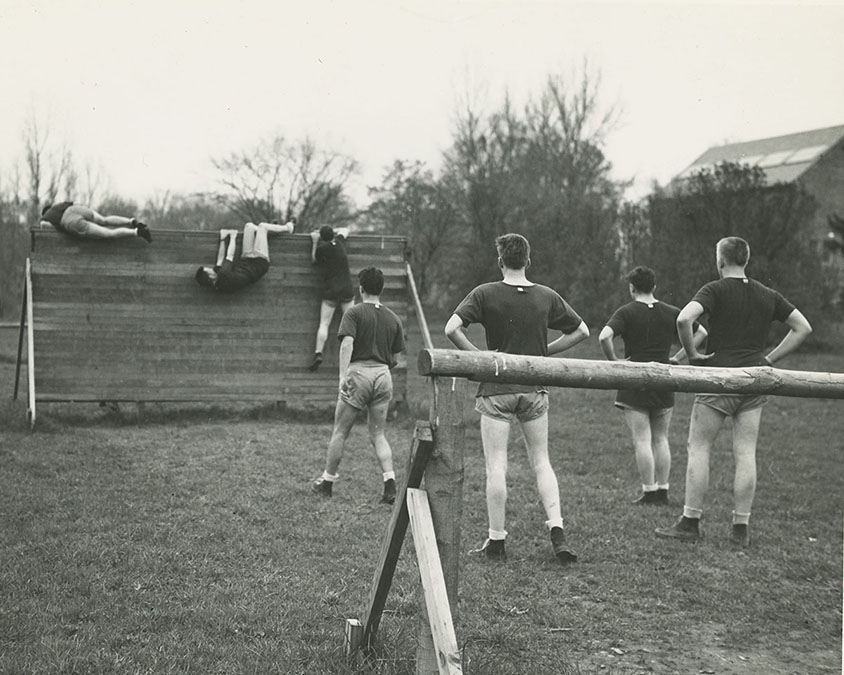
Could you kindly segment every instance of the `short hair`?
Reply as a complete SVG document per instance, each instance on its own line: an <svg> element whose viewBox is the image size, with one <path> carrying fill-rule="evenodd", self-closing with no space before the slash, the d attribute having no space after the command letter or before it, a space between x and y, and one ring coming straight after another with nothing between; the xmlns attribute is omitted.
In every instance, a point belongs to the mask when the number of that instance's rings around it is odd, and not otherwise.
<svg viewBox="0 0 844 675"><path fill-rule="evenodd" d="M371 266L361 269L358 275L359 283L363 291L369 295L378 296L383 291L384 283L384 276L382 271L378 267Z"/></svg>
<svg viewBox="0 0 844 675"><path fill-rule="evenodd" d="M332 227L328 225L325 225L320 228L319 232L320 238L324 241L332 241L334 238L334 231Z"/></svg>
<svg viewBox="0 0 844 675"><path fill-rule="evenodd" d="M214 284L211 279L208 275L204 266L200 266L197 270L195 276L196 281L202 286L209 288L214 288Z"/></svg>
<svg viewBox="0 0 844 675"><path fill-rule="evenodd" d="M732 236L723 238L718 242L716 250L724 260L726 262L731 265L744 266L748 263L750 256L750 248L748 243L743 238Z"/></svg>
<svg viewBox="0 0 844 675"><path fill-rule="evenodd" d="M530 245L527 239L523 235L512 233L508 233L497 237L495 241L498 252L504 266L510 269L518 270L526 267L530 257Z"/></svg>
<svg viewBox="0 0 844 675"><path fill-rule="evenodd" d="M47 211L51 208L52 204L53 203L48 203L42 208L41 213L42 216L46 214Z"/></svg>
<svg viewBox="0 0 844 675"><path fill-rule="evenodd" d="M653 270L645 266L637 266L626 277L627 281L633 286L636 291L643 293L650 293L655 288L655 274Z"/></svg>

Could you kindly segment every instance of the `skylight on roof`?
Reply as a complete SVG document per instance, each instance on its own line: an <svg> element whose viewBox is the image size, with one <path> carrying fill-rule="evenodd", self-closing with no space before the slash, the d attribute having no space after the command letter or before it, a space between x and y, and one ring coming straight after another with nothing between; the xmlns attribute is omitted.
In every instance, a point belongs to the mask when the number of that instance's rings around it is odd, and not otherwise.
<svg viewBox="0 0 844 675"><path fill-rule="evenodd" d="M817 145L802 148L793 153L786 161L787 164L791 164L811 161L815 159L827 149L828 145Z"/></svg>
<svg viewBox="0 0 844 675"><path fill-rule="evenodd" d="M754 155L752 156L741 157L738 161L742 164L746 164L752 166L756 166L765 155Z"/></svg>
<svg viewBox="0 0 844 675"><path fill-rule="evenodd" d="M775 152L767 155L758 162L759 167L772 167L786 163L787 158L794 153L793 149Z"/></svg>

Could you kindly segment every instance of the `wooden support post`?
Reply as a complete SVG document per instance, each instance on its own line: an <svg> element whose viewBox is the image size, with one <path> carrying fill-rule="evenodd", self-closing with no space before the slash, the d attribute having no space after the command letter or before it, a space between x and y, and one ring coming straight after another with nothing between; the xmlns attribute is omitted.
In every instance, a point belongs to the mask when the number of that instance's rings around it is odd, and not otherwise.
<svg viewBox="0 0 844 675"><path fill-rule="evenodd" d="M427 492L448 599L452 608L457 608L460 551L461 546L462 491L464 470L463 461L463 450L465 439L463 419L466 396L466 381L453 378L432 378L432 394L431 415L434 439L434 451L425 473L425 488ZM416 673L426 675L437 672L439 665L430 624L426 621L421 621L418 638Z"/></svg>
<svg viewBox="0 0 844 675"><path fill-rule="evenodd" d="M440 561L437 538L435 533L427 492L411 488L408 492L408 509L427 611L427 621L432 633L436 664L434 672L444 675L456 675L462 673L461 660L450 610L450 602Z"/></svg>
<svg viewBox="0 0 844 675"><path fill-rule="evenodd" d="M350 658L359 651L362 642L363 627L360 621L356 619L347 619L345 627L345 655Z"/></svg>
<svg viewBox="0 0 844 675"><path fill-rule="evenodd" d="M26 278L25 283L28 290L26 294L27 330L27 348L28 352L27 357L28 399L28 404L27 417L29 421L31 430L33 429L36 421L35 380L34 353L33 299L31 265L29 257L26 262Z"/></svg>
<svg viewBox="0 0 844 675"><path fill-rule="evenodd" d="M727 368L700 366L678 366L656 363L641 363L515 355L496 352L425 349L419 353L418 368L421 375L462 377L477 381L527 384L594 389L645 389L653 391L667 391L724 394L772 395L811 398L844 398L844 374L782 370L769 367Z"/></svg>
<svg viewBox="0 0 844 675"><path fill-rule="evenodd" d="M433 344L431 339L428 325L417 289L410 264L406 262L406 267L409 287L414 304L415 311L422 335L424 347L427 349L433 349Z"/></svg>
<svg viewBox="0 0 844 675"><path fill-rule="evenodd" d="M17 400L19 388L19 383L22 360L22 350L25 331L27 312L27 299L29 291L28 286L28 274L26 270L24 273L23 290L21 309L17 355L13 400Z"/></svg>
<svg viewBox="0 0 844 675"><path fill-rule="evenodd" d="M375 572L367 610L364 618L360 645L367 650L371 646L379 625L409 522L406 493L408 488L418 488L421 484L425 469L431 457L433 448L433 439L430 425L426 422L417 422L406 470L396 499Z"/></svg>

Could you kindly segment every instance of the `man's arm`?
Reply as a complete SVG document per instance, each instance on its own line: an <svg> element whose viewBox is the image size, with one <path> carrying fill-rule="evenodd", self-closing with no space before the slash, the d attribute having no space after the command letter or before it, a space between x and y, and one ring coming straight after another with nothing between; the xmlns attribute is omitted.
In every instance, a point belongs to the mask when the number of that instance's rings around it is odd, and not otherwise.
<svg viewBox="0 0 844 675"><path fill-rule="evenodd" d="M698 301L691 301L682 309L677 319L677 330L681 345L688 358L689 362L707 360L711 358L714 354L701 354L698 350L693 333L693 327L696 320L705 312L703 307Z"/></svg>
<svg viewBox="0 0 844 675"><path fill-rule="evenodd" d="M708 334L706 330L702 325L699 324L693 335L694 347L699 350L700 346L706 338ZM668 360L672 364L679 364L682 360L686 358L686 350L681 345L680 349Z"/></svg>
<svg viewBox="0 0 844 675"><path fill-rule="evenodd" d="M578 327L572 333L566 334L562 334L560 337L548 344L548 356L565 351L587 338L590 334L588 327L582 320Z"/></svg>
<svg viewBox="0 0 844 675"><path fill-rule="evenodd" d="M344 336L341 341L339 352L339 379L341 383L344 379L350 363L354 347L354 338L350 336Z"/></svg>
<svg viewBox="0 0 844 675"><path fill-rule="evenodd" d="M619 360L615 352L613 343L614 331L610 326L606 325L602 329L598 337L600 346L606 359L610 361L615 361Z"/></svg>
<svg viewBox="0 0 844 675"><path fill-rule="evenodd" d="M779 344L765 357L769 364L772 365L794 351L808 336L813 330L810 324L803 314L799 310L794 309L785 321L790 330Z"/></svg>
<svg viewBox="0 0 844 675"><path fill-rule="evenodd" d="M466 351L480 351L468 338L465 333L462 319L454 313L449 319L445 327L445 334L448 338L458 349Z"/></svg>

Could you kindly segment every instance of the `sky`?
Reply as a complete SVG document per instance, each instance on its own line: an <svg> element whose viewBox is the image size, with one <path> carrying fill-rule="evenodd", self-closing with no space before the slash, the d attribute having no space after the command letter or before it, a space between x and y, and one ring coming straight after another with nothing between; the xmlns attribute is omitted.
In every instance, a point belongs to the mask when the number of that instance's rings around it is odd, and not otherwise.
<svg viewBox="0 0 844 675"><path fill-rule="evenodd" d="M585 61L600 78L601 107L615 107L619 118L604 147L616 179L632 181L629 198L645 195L653 181L666 183L710 146L844 124L844 0L819 3L738 1L722 2L536 2L529 0L377 1L193 0L1 0L0 11L0 184L23 158L22 134L27 120L36 119L49 133L49 143L69 147L77 161L97 168L115 193L142 202L152 195L215 189L212 158L249 149L278 134L295 141L309 136L320 148L353 156L362 166L352 192L360 202L394 160L423 160L435 173L450 142L462 102L470 101L480 110L494 110L507 92L518 105L538 96L550 75L575 83Z"/></svg>

